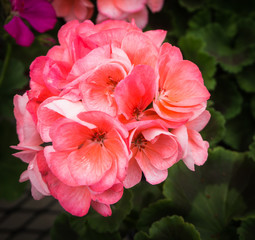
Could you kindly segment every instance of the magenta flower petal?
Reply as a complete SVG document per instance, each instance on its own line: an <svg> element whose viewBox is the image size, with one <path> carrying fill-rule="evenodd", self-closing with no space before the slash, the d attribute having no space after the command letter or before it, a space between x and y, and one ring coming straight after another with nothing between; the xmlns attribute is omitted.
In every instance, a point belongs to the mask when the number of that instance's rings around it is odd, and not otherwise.
<svg viewBox="0 0 255 240"><path fill-rule="evenodd" d="M38 1L31 0L27 0L23 3L25 4L24 8L19 10L20 16L28 21L34 29L35 29L39 32L44 32L46 31L54 28L56 21L56 15L55 11L52 6L48 1L44 0L36 0Z"/></svg>
<svg viewBox="0 0 255 240"><path fill-rule="evenodd" d="M20 18L16 16L14 16L12 20L4 26L4 29L15 39L16 43L22 46L26 46L26 47L31 45L34 39L34 35L33 34L30 30Z"/></svg>

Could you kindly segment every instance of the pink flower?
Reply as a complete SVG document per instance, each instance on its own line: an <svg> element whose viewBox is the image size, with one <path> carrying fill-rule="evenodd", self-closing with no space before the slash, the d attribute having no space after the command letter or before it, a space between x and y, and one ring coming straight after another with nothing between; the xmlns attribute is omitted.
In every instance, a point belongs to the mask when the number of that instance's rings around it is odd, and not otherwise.
<svg viewBox="0 0 255 240"><path fill-rule="evenodd" d="M24 96L15 96L14 101L18 135L20 142L15 148L22 151L14 155L29 163L28 170L21 175L21 180L31 180L33 196L37 199L41 196L50 194L57 199L64 209L74 215L81 216L85 215L91 206L105 217L111 214L110 206L118 201L122 196L124 187L129 188L139 183L143 174L149 184L157 184L164 181L171 166L182 159L189 168L193 170L195 165L202 165L207 157L208 143L201 138L199 132L208 122L210 115L205 109L209 95L197 66L191 62L183 60L179 49L163 42L166 34L164 30L155 30L144 32L133 23L109 20L97 25L88 20L81 23L76 19L64 25L58 33L59 45L52 47L46 55L36 58L30 67L30 88Z"/></svg>
<svg viewBox="0 0 255 240"><path fill-rule="evenodd" d="M173 134L172 134L166 129L156 122L152 122L138 127L131 132L129 140L129 145L132 152L132 156L129 162L127 176L124 182L124 186L128 188L133 186L140 182L143 172L147 181L152 184L157 184L163 182L166 178L168 174L168 169L175 163L180 160L179 155L180 149L176 140Z"/></svg>
<svg viewBox="0 0 255 240"><path fill-rule="evenodd" d="M16 43L22 46L30 46L34 39L34 35L25 23L20 19L22 18L28 21L34 29L41 33L49 30L54 28L56 21L56 15L54 10L50 3L46 0L39 0L35 1L31 0L11 0L12 8L12 14L14 15L11 21L4 25L4 29L16 40Z"/></svg>
<svg viewBox="0 0 255 240"><path fill-rule="evenodd" d="M134 19L137 26L141 28L145 27L148 21L148 11L146 7L146 5L148 6L153 13L157 12L161 10L163 6L164 0L98 0L97 3L99 13L97 17L97 22L101 22L107 19L126 20L130 21Z"/></svg>
<svg viewBox="0 0 255 240"><path fill-rule="evenodd" d="M80 21L81 22L85 20L86 19L90 19L93 13L94 7L94 5L89 1L91 0L53 0L52 5L56 11L57 17L61 17L65 18L66 21L70 21L76 19Z"/></svg>

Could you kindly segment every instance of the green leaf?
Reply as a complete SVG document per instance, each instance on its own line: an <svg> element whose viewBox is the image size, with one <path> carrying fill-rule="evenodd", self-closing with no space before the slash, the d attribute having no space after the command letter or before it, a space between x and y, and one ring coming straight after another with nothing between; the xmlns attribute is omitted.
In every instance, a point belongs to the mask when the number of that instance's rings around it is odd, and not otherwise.
<svg viewBox="0 0 255 240"><path fill-rule="evenodd" d="M181 209L184 215L188 214L192 207L192 202L200 192L203 192L207 185L227 183L225 184L233 184L230 186L237 189L241 192L247 191L250 187L249 183L254 183L251 177L255 167L251 165L250 161L246 160L245 155L237 152L226 150L220 147L217 147L212 150L210 150L208 159L204 165L196 168L194 172L189 170L182 161L181 161L170 168L168 176L163 186L163 193L166 198L173 201L174 205L177 210ZM235 182L235 176L239 180L239 184ZM251 198L252 197L247 195L244 200ZM242 176L242 182L237 175Z"/></svg>
<svg viewBox="0 0 255 240"><path fill-rule="evenodd" d="M254 82L255 76L254 69L255 65L254 65L244 68L242 72L237 75L237 80L240 87L243 90L250 93L254 93L255 91L255 80Z"/></svg>
<svg viewBox="0 0 255 240"><path fill-rule="evenodd" d="M221 112L227 120L235 117L241 112L242 108L243 99L241 94L238 89L234 80L235 79L231 79L224 77L220 77L218 80L216 89L213 92L211 98L214 102L214 108Z"/></svg>
<svg viewBox="0 0 255 240"><path fill-rule="evenodd" d="M251 113L253 118L255 119L255 94L251 99L250 103L250 107Z"/></svg>
<svg viewBox="0 0 255 240"><path fill-rule="evenodd" d="M223 115L218 111L212 108L208 108L209 112L210 112L211 116L209 123L207 125L201 132L202 137L210 143L210 147L212 147L222 140L225 134L225 119Z"/></svg>
<svg viewBox="0 0 255 240"><path fill-rule="evenodd" d="M216 63L215 59L204 51L203 49L205 45L205 41L204 43L201 38L197 38L193 36L185 35L187 36L183 37L179 40L179 44L180 48L184 55L185 59L189 60L197 64L202 73L203 78L205 82L206 87L210 90L214 89L216 85L216 81L213 77L215 73L216 69Z"/></svg>
<svg viewBox="0 0 255 240"><path fill-rule="evenodd" d="M150 240L150 238L148 234L142 231L138 232L134 237L134 240Z"/></svg>
<svg viewBox="0 0 255 240"><path fill-rule="evenodd" d="M253 218L244 219L246 220L242 221L241 225L238 229L237 231L239 235L239 240L254 240L255 232L255 217L251 217Z"/></svg>
<svg viewBox="0 0 255 240"><path fill-rule="evenodd" d="M97 213L95 212L90 212L87 217L88 223L91 228L101 233L109 232L111 233L117 231L125 218L130 212L132 208L132 192L126 189L120 201L115 204L111 206L112 210L112 215L108 217L103 217Z"/></svg>
<svg viewBox="0 0 255 240"><path fill-rule="evenodd" d="M207 186L203 192L198 194L196 198L193 201L192 205L192 209L187 219L195 225L199 231L203 240L212 240L216 238L229 240L236 239L236 234L234 230L234 226L231 226L231 222L234 217L240 214L245 210L246 206L243 200L238 192L234 189L229 189L228 184L223 184L219 185L211 185Z"/></svg>
<svg viewBox="0 0 255 240"><path fill-rule="evenodd" d="M224 137L224 142L234 149L237 150L242 151L246 151L248 150L248 146L252 143L253 135L255 131L254 120L250 115L249 111L246 111L244 108L243 112L236 117L232 119L229 120L226 124L226 133Z"/></svg>
<svg viewBox="0 0 255 240"><path fill-rule="evenodd" d="M143 209L141 213L138 221L137 224L138 229L146 231L150 227L152 223L159 220L163 217L169 216L171 215L178 214L178 216L181 212L176 211L174 204L170 200L166 199L161 199L156 202L149 205L149 207Z"/></svg>
<svg viewBox="0 0 255 240"><path fill-rule="evenodd" d="M20 61L16 59L12 58L10 61L5 74L5 78L4 78L0 89L0 93L4 95L10 94L11 93L15 90L23 88L27 83L28 85L28 80L25 76L25 69L24 64ZM1 60L0 63L0 69L2 69L3 62Z"/></svg>
<svg viewBox="0 0 255 240"><path fill-rule="evenodd" d="M151 228L149 230L149 235L151 240L158 240L156 239L165 240L173 239L178 240L188 240L186 239L193 240L200 240L200 235L199 233L192 224L185 222L184 221L182 217L178 216L172 216L170 217L166 217L152 224Z"/></svg>

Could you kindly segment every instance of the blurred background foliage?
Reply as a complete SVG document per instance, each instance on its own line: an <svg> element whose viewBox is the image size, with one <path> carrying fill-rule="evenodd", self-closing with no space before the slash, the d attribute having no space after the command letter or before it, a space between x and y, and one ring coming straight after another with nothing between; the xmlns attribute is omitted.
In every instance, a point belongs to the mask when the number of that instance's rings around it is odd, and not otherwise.
<svg viewBox="0 0 255 240"><path fill-rule="evenodd" d="M145 30L156 29L160 28L168 31L166 41L180 48L185 59L192 61L198 65L202 73L205 83L211 94L207 109L211 112L211 120L202 133L203 137L210 143L209 157L204 166L197 167L195 172L189 171L181 161L169 169L169 176L164 183L154 186L143 182L131 189L125 191L123 198L116 204L112 206L113 213L112 217L104 218L92 211L86 216L82 218L74 217L68 214L62 214L56 220L51 232L52 239L73 239L112 240L119 239L152 240L156 239L205 240L251 240L255 239L255 98L255 1L251 0L234 1L230 0L165 0L163 10L155 14L150 13L148 25ZM38 56L46 54L48 50L57 39L57 32L64 22L60 18L55 29L45 34L39 34L35 32L36 39L30 47L26 48L16 45L1 27L0 50L0 126L1 130L0 165L0 199L15 200L25 191L26 185L18 182L19 176L26 167L20 160L12 157L13 151L9 146L17 144L18 140L16 134L12 99L15 94L22 94L28 87L30 63ZM6 17L1 9L1 26Z"/></svg>

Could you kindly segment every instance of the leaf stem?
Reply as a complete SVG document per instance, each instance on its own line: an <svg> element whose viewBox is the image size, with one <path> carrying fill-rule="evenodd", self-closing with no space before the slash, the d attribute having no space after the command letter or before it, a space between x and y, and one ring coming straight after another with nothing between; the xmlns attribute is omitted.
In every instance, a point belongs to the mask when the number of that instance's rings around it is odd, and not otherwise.
<svg viewBox="0 0 255 240"><path fill-rule="evenodd" d="M0 74L0 87L4 79L9 63L11 55L12 49L12 47L10 43L7 43L7 48L5 57L1 73Z"/></svg>

